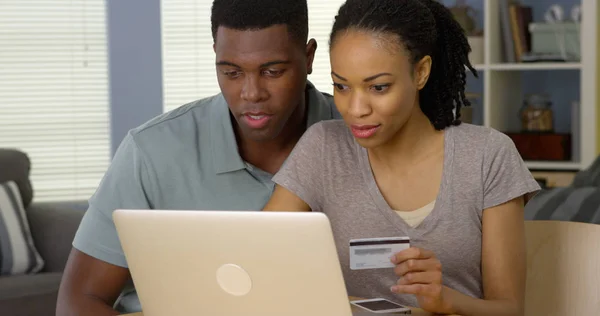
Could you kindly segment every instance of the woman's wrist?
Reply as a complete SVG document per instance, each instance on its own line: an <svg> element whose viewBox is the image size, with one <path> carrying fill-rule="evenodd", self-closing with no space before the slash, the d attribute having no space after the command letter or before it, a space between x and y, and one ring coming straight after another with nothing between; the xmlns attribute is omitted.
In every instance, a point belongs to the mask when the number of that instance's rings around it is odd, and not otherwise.
<svg viewBox="0 0 600 316"><path fill-rule="evenodd" d="M457 292L446 286L444 286L442 290L442 308L444 312L444 314L453 315L458 314L457 304L458 306L459 304L457 301L457 295L461 295L461 294Z"/></svg>
<svg viewBox="0 0 600 316"><path fill-rule="evenodd" d="M461 315L465 316L474 315L509 315L513 316L518 315L523 315L523 311L516 307L515 303L509 300L490 300L480 299L469 296L447 287L443 287L442 292L442 298L443 314L452 315Z"/></svg>

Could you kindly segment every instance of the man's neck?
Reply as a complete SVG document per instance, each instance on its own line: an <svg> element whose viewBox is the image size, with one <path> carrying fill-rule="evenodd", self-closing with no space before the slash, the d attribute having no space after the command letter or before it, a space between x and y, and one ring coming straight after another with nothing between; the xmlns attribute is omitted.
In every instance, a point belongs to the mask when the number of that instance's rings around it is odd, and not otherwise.
<svg viewBox="0 0 600 316"><path fill-rule="evenodd" d="M239 152L242 159L256 167L269 173L274 174L278 171L291 152L298 141L306 130L306 126L308 105L304 102L298 108L298 112L293 114L289 119L281 133L274 139L267 141L259 142L246 138L240 133L237 139Z"/></svg>
<svg viewBox="0 0 600 316"><path fill-rule="evenodd" d="M435 153L439 150L441 144L443 149L443 131L437 131L430 122L428 118L420 111L416 111L413 115L395 136L392 140L385 144L376 148L369 149L369 154L371 158L381 164L391 172L400 167L403 168L414 164Z"/></svg>

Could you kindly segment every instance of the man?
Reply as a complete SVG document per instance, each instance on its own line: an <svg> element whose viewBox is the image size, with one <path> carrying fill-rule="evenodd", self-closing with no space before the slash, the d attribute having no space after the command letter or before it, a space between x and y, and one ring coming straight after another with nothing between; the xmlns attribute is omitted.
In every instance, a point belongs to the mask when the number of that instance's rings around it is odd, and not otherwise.
<svg viewBox="0 0 600 316"><path fill-rule="evenodd" d="M317 91L306 79L311 70L317 43L308 39L307 0L215 0L212 9L212 26L217 71L221 94L191 103L156 118L131 131L122 142L109 169L93 197L73 243L73 247L62 282L57 303L57 315L116 315L120 312L133 312L141 309L134 289L124 290L131 276L112 219L112 212L119 208L149 209L228 210L260 210L268 200L273 188L271 177L276 173L308 126L319 121L338 117L332 98Z"/></svg>

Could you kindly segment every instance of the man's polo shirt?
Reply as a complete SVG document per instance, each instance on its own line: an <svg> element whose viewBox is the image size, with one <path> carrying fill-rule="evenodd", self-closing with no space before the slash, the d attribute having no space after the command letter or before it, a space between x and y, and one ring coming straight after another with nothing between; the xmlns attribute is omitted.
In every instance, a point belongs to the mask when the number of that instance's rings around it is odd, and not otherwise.
<svg viewBox="0 0 600 316"><path fill-rule="evenodd" d="M239 154L228 105L222 95L218 94L186 105L157 117L129 132L120 145L109 168L95 193L89 201L89 207L73 240L73 246L86 254L117 266L128 267L112 218L112 212L117 209L233 210L261 210L272 194L274 184L271 180L272 175L245 162ZM336 110L331 96L320 92L308 81L307 86L308 103L307 122L309 126L317 122L340 117ZM123 310L130 312L138 308L130 307Z"/></svg>

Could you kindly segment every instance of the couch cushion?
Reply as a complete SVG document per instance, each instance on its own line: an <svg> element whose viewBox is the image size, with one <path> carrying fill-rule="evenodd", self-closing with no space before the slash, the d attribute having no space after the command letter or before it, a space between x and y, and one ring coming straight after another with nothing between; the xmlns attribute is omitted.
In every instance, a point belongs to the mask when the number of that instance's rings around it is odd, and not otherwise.
<svg viewBox="0 0 600 316"><path fill-rule="evenodd" d="M11 181L14 181L18 186L22 199L24 207L27 208L33 200L33 189L29 177L31 165L30 160L26 154L18 150L6 149L0 149L0 166L2 166L0 173L0 183Z"/></svg>
<svg viewBox="0 0 600 316"><path fill-rule="evenodd" d="M29 296L36 296L56 291L58 290L61 281L62 273L57 272L55 273L42 273L34 275L21 275L5 277L0 277L0 300L11 299Z"/></svg>
<svg viewBox="0 0 600 316"><path fill-rule="evenodd" d="M51 202L40 203L36 202L31 205L26 211L34 243L37 249L44 260L44 267L43 272L62 272L64 268L72 248L72 243L77 230L87 207L87 203L78 203L74 202L74 204Z"/></svg>
<svg viewBox="0 0 600 316"><path fill-rule="evenodd" d="M2 315L19 316L55 316L57 296L62 274L60 273L42 273L44 274L4 277L0 277L0 310Z"/></svg>
<svg viewBox="0 0 600 316"><path fill-rule="evenodd" d="M0 276L36 273L42 270L44 263L35 246L32 238L28 221L20 196L16 183L13 180L5 183L0 183Z"/></svg>
<svg viewBox="0 0 600 316"><path fill-rule="evenodd" d="M578 187L568 186L570 187L546 189L541 192L525 206L525 220L551 220L581 222L586 223L600 224L600 187L591 186L583 187Z"/></svg>

